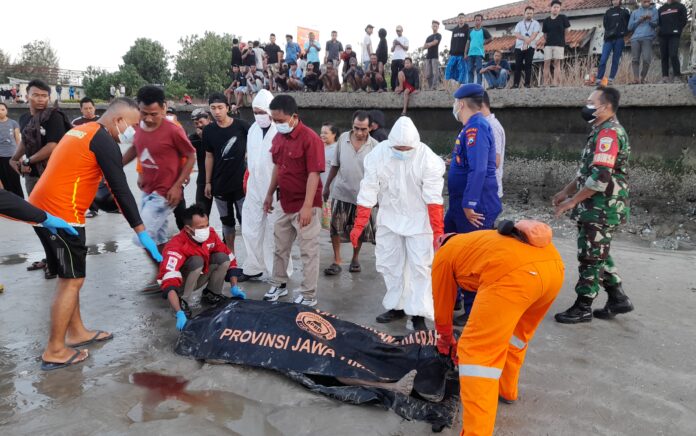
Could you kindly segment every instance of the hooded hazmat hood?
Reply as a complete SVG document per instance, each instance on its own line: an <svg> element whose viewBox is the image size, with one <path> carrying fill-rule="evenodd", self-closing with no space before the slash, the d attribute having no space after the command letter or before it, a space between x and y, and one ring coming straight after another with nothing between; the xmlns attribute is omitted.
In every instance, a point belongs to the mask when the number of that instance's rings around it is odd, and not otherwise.
<svg viewBox="0 0 696 436"><path fill-rule="evenodd" d="M264 111L270 115L270 110L269 106L274 97L267 89L261 89L253 100L252 104L252 108L260 109Z"/></svg>
<svg viewBox="0 0 696 436"><path fill-rule="evenodd" d="M420 136L417 129L410 118L402 115L396 122L391 130L388 139L389 147L400 146L407 146L416 149L420 148Z"/></svg>

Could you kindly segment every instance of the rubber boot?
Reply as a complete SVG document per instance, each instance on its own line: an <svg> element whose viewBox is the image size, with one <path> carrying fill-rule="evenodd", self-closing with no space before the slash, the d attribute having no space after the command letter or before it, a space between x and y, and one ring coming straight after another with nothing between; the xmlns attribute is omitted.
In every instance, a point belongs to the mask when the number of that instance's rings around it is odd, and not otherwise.
<svg viewBox="0 0 696 436"><path fill-rule="evenodd" d="M594 316L600 319L613 319L616 315L630 312L634 310L634 307L628 297L624 292L621 284L610 287L604 287L608 294L608 299L603 309L596 309L592 312Z"/></svg>
<svg viewBox="0 0 696 436"><path fill-rule="evenodd" d="M555 315L555 320L560 323L567 324L573 324L585 322L591 322L593 317L591 307L593 300L592 298L585 296L578 296L574 304L570 308L565 311Z"/></svg>

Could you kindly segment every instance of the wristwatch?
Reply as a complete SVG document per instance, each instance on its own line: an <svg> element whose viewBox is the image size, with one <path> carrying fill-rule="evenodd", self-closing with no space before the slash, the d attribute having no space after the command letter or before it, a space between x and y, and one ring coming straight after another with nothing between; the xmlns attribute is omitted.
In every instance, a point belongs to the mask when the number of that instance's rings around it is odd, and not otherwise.
<svg viewBox="0 0 696 436"><path fill-rule="evenodd" d="M30 157L26 157L21 161L22 165L26 166L30 166Z"/></svg>

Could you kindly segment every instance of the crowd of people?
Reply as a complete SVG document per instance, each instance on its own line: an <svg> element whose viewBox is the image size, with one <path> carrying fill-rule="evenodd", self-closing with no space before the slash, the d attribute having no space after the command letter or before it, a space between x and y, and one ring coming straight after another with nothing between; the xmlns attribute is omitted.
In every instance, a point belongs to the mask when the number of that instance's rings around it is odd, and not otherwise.
<svg viewBox="0 0 696 436"><path fill-rule="evenodd" d="M330 120L323 124L319 135L304 123L294 97L259 89L252 101L253 120L234 118L228 96L220 92L210 94L207 105L191 113L196 130L187 136L159 86L147 85L137 91L137 101L116 97L100 117L88 97L81 101L82 116L70 122L59 108L48 107L50 87L38 79L28 86L29 110L17 124L7 118L6 107L0 103L1 142L2 168L0 214L32 223L46 256L29 268L43 270L46 279L59 278L51 312L51 328L41 365L44 370L62 369L88 359L88 345L113 339L112 333L88 329L81 320L79 296L87 271L86 218L90 210L111 202L134 230L134 240L153 259L153 286L171 306L180 331L192 316L189 297L200 289L203 304L223 304L231 298L247 298L241 287L245 281L265 279L270 286L262 299L272 302L284 299L309 308L319 305L320 239L329 237L334 255L323 271L328 277L342 273L341 243L350 242L354 250L347 269L354 275L362 271L360 254L363 243L375 244L375 267L385 280L384 313L375 313L378 324L408 318L408 328L425 331L432 320L438 333L438 350L458 363L464 419L463 434L489 434L493 431L498 398L510 404L518 399L517 382L528 344L563 284L564 266L552 243L550 226L534 221L495 223L502 210L505 129L490 111L489 94L477 83L463 85L454 93L453 115L462 126L447 163L423 142L411 118L402 115L389 129L380 111L357 111L351 115L351 130L341 133ZM593 127L584 150L578 176L552 198L556 217L570 210L578 225L578 256L580 276L576 286L577 299L571 307L555 316L559 323L572 324L610 318L634 310L609 251L612 235L628 214L628 136L616 117L621 96L615 88L601 87L591 93L581 115ZM290 291L291 247L297 242L303 269L299 287ZM142 194L139 206L129 188L123 167L136 159L137 185ZM196 163L198 167L196 204L187 206L183 194ZM601 285L610 296L604 308L591 310ZM220 235L209 217L213 203L220 213ZM245 249L243 259L236 256L238 226ZM30 204L23 201L19 175L23 176ZM453 337L453 325L465 326L458 342ZM168 223L172 217L180 230L172 237ZM447 165L448 208L443 197ZM100 195L100 185L108 186L106 195Z"/></svg>

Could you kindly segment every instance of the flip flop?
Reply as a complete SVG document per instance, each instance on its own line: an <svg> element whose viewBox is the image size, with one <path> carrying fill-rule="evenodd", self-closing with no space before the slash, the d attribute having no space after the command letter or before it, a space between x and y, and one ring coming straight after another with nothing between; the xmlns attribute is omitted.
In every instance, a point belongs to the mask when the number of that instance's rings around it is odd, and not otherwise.
<svg viewBox="0 0 696 436"><path fill-rule="evenodd" d="M361 271L361 265L358 263L351 263L349 267L349 272L354 273L362 272Z"/></svg>
<svg viewBox="0 0 696 436"><path fill-rule="evenodd" d="M28 272L29 271L32 271L45 269L46 265L47 264L43 261L34 261L30 266L26 268Z"/></svg>
<svg viewBox="0 0 696 436"><path fill-rule="evenodd" d="M51 371L64 368L81 363L89 357L89 353L87 351L84 359L78 361L74 361L82 354L82 350L75 350L75 354L65 362L52 362L46 361L42 359L41 370L46 371Z"/></svg>
<svg viewBox="0 0 696 436"><path fill-rule="evenodd" d="M66 347L72 348L83 347L95 343L108 341L114 338L113 334L108 334L110 335L100 338L99 339L99 335L107 332L103 332L105 331L98 330L95 335L91 339L75 344L69 344L71 345L66 344Z"/></svg>
<svg viewBox="0 0 696 436"><path fill-rule="evenodd" d="M329 267L324 270L325 275L331 276L336 275L337 275L342 272L342 267L336 263L332 263Z"/></svg>

